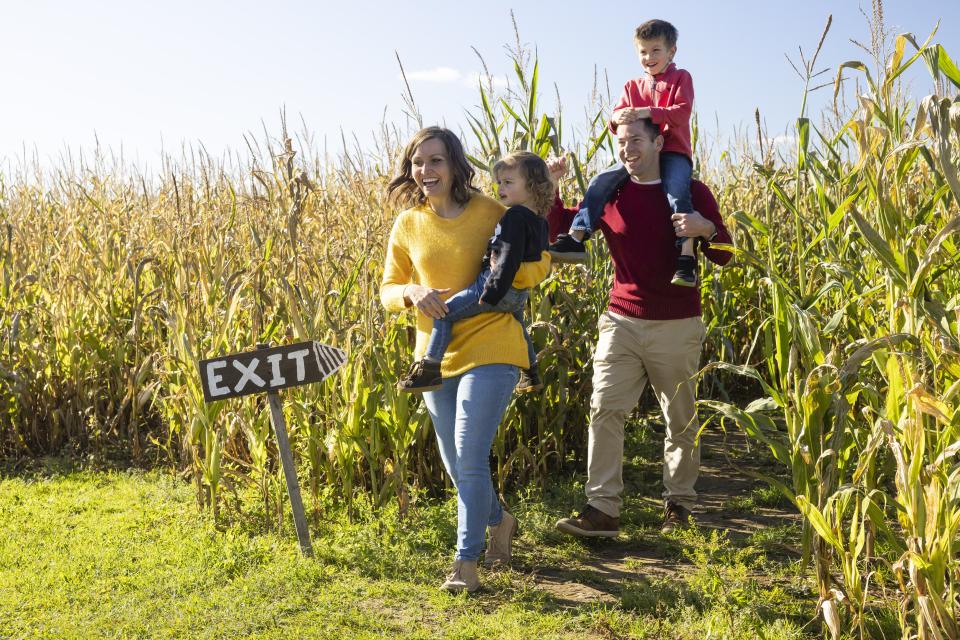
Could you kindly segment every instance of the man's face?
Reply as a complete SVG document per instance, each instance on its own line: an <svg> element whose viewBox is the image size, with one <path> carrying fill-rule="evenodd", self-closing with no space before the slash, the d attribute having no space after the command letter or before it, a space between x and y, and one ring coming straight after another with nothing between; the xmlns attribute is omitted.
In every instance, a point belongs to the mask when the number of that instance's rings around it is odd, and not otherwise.
<svg viewBox="0 0 960 640"><path fill-rule="evenodd" d="M631 176L647 177L652 170L659 166L659 154L663 144L662 136L651 137L651 134L641 122L637 121L618 126L618 155Z"/></svg>

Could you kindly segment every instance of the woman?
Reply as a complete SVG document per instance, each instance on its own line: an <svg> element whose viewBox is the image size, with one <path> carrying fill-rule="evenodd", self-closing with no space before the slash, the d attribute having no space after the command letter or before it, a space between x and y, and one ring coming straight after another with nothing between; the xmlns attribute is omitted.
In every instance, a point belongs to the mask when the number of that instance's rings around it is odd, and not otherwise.
<svg viewBox="0 0 960 640"><path fill-rule="evenodd" d="M518 369L530 366L521 326L511 314L485 313L455 323L452 339L441 364L442 387L422 394L433 424L444 466L458 491L458 540L453 569L442 587L448 591L473 591L480 587L476 566L483 546L485 529L490 529L485 561L488 566L509 562L517 520L501 506L492 482L488 459L492 442L518 379ZM415 358L422 358L434 319L442 318L447 310L442 297L466 287L476 280L488 242L506 208L480 193L471 185L474 174L458 138L448 129L429 127L417 132L404 150L398 174L387 187L392 202L406 209L397 216L388 245L380 299L387 310L400 312L410 307L418 308ZM546 276L550 262L545 251L542 261L522 264L513 286L532 287Z"/></svg>

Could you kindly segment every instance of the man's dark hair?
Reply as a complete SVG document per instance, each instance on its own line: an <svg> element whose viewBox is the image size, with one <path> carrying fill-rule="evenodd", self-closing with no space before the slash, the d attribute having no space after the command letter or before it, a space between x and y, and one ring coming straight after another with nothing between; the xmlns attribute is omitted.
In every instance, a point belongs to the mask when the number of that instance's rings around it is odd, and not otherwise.
<svg viewBox="0 0 960 640"><path fill-rule="evenodd" d="M661 135L661 129L651 118L640 118L629 123L630 124L638 123L643 126L643 131L648 134L648 135L651 140L655 140L656 137ZM618 130L623 127L629 126L627 125L619 125Z"/></svg>
<svg viewBox="0 0 960 640"><path fill-rule="evenodd" d="M678 37L678 31L672 24L666 21L658 19L653 19L643 23L636 29L635 36L635 40L638 44L641 40L649 40L663 37L668 48L676 45Z"/></svg>

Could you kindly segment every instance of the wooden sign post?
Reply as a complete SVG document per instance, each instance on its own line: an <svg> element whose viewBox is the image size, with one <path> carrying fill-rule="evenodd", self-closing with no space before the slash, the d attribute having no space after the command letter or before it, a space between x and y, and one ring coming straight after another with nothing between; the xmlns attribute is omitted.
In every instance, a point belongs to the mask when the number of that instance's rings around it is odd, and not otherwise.
<svg viewBox="0 0 960 640"><path fill-rule="evenodd" d="M296 530L302 553L306 556L313 556L308 526L278 390L284 388L322 381L346 363L346 355L342 350L312 341L295 344L271 348L268 344L262 344L254 351L201 360L199 366L205 400L209 402L258 393L267 393L271 414L271 420L276 436Z"/></svg>

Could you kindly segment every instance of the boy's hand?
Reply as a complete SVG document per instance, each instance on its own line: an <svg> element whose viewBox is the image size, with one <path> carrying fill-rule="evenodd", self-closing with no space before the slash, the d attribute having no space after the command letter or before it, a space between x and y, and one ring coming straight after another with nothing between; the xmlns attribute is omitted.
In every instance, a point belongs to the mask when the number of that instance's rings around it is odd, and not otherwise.
<svg viewBox="0 0 960 640"><path fill-rule="evenodd" d="M636 108L628 107L618 110L613 114L615 123L619 125L628 124L642 118L650 118L650 112L649 108Z"/></svg>
<svg viewBox="0 0 960 640"><path fill-rule="evenodd" d="M568 166L566 156L550 157L546 162L549 172L550 179L556 189L560 179L568 173Z"/></svg>

